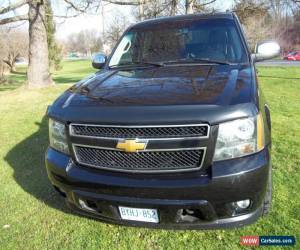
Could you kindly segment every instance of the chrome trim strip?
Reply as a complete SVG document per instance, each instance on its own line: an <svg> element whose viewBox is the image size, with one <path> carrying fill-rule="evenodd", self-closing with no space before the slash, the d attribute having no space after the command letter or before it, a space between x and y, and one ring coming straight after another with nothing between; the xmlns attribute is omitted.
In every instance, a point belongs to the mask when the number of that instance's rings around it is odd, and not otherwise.
<svg viewBox="0 0 300 250"><path fill-rule="evenodd" d="M175 125L150 125L132 126L112 125L113 126L107 125L102 125L86 124L72 123L70 124L69 125L69 130L70 136L77 137L89 138L93 138L109 140L114 140L135 139L145 139L154 141L157 140L179 140L198 139L205 139L209 138L210 132L210 126L207 124L195 124ZM78 135L74 133L73 132L72 126L76 125L81 126L100 127L104 127L111 128L109 127L118 128L149 128L153 127L157 128L174 127L187 127L206 126L207 128L207 135L205 136L196 136L174 137L156 138L142 137L128 138L108 137L92 136L82 135Z"/></svg>
<svg viewBox="0 0 300 250"><path fill-rule="evenodd" d="M202 150L207 148L205 147L190 147L188 148L177 148L171 149L173 148L159 149L151 149L137 150L137 152L153 152L170 151L175 151L192 150ZM91 145L79 144L76 143L72 144L73 149L75 152L74 147L75 146L90 148L101 149L105 150L116 151L124 152L126 151L115 148L104 147ZM127 153L130 154L130 153L131 152Z"/></svg>
<svg viewBox="0 0 300 250"><path fill-rule="evenodd" d="M70 135L74 137L89 138L99 139L108 140L128 140L132 139L141 140L155 141L159 141L170 140L170 141L175 140L183 140L202 139L206 139L209 137L178 137L162 138L158 138L134 137L123 138L113 137L102 137L92 136L76 135L72 135L74 134Z"/></svg>
<svg viewBox="0 0 300 250"><path fill-rule="evenodd" d="M206 153L206 147L205 147L178 149L157 150L150 150L152 151L172 151L193 150L203 150L203 153L201 161L199 166L195 168L184 169L162 170L132 170L122 169L116 168L118 169L113 168L97 166L96 165L88 164L80 162L78 158L77 153L74 146L78 146L90 148L95 148L102 149L106 150L106 148L102 147L92 146L77 144L72 144L72 147L77 163L81 164L81 165L90 167L103 170L109 170L118 172L141 173L156 173L177 172L187 172L191 171L200 170L202 167L205 159ZM125 152L124 151L117 149L114 150L118 151ZM144 150L140 152L148 152ZM130 154L135 154L133 153L127 153ZM111 150L110 147L108 150Z"/></svg>
<svg viewBox="0 0 300 250"><path fill-rule="evenodd" d="M203 126L208 126L208 124L190 124L172 125L104 125L92 124L74 123L69 124L72 125L77 125L90 126L101 127L105 127L126 128L139 128L156 127L186 127Z"/></svg>

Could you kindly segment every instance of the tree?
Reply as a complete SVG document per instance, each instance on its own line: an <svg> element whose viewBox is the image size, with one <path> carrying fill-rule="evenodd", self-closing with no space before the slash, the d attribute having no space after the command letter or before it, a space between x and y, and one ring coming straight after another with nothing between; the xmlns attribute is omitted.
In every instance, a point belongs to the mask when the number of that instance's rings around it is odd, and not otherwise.
<svg viewBox="0 0 300 250"><path fill-rule="evenodd" d="M17 58L19 57L23 57L27 58L28 56L28 35L23 32L17 30L5 28L4 28L0 30L0 35L2 39L0 41L0 59L2 63L6 64L7 70L7 71L11 72L15 71L15 63Z"/></svg>
<svg viewBox="0 0 300 250"><path fill-rule="evenodd" d="M169 15L176 15L178 9L181 2L178 0L127 0L129 1L123 0L102 0L112 4L121 5L134 6L138 7L138 14L137 16L139 20L143 20L150 17L153 17ZM185 14L193 14L194 12L198 12L207 6L215 2L217 0L185 0L184 2Z"/></svg>
<svg viewBox="0 0 300 250"><path fill-rule="evenodd" d="M21 1L11 2L8 6L0 8L0 25L7 24L13 22L24 20L29 20L29 61L27 77L28 79L28 85L31 87L39 87L48 86L52 84L52 80L49 71L48 47L47 46L47 37L45 25L45 20L46 16L45 9L45 4L49 0L19 0ZM13 13L13 16L5 17L10 13L21 7L26 6L24 5L28 5L28 13L23 15L16 15Z"/></svg>
<svg viewBox="0 0 300 250"><path fill-rule="evenodd" d="M30 87L39 88L49 86L53 84L49 69L49 55L48 44L49 36L47 36L47 16L46 9L50 7L51 8L49 0L17 0L13 1L5 1L0 3L0 25L3 25L20 21L29 21L29 62L27 75L28 85ZM100 1L86 0L79 1L75 0L63 0L66 5L66 10L72 10L77 13L84 13L90 6L91 8L93 2L98 2ZM16 10L24 6L28 6L28 13L18 15ZM7 3L7 5L3 4Z"/></svg>
<svg viewBox="0 0 300 250"><path fill-rule="evenodd" d="M6 43L3 35L1 34L4 32L1 32L0 37L0 58L3 60L0 60L0 84L4 82L5 78L5 77L9 72L10 71L8 66L5 62L4 64L3 58L7 57L6 56Z"/></svg>
<svg viewBox="0 0 300 250"><path fill-rule="evenodd" d="M206 8L205 7L215 2L216 0L201 1L193 0L185 0L185 13L188 14L193 14L193 13L202 11Z"/></svg>
<svg viewBox="0 0 300 250"><path fill-rule="evenodd" d="M193 0L186 0L185 3L185 13L188 14L193 14L194 12L194 5L195 1Z"/></svg>
<svg viewBox="0 0 300 250"><path fill-rule="evenodd" d="M45 2L47 3L48 0L44 1L33 1L29 2L29 11L28 15L29 21L29 62L27 75L28 79L28 83L30 87L38 88L48 86L53 84L49 69L49 56L47 38L47 33L45 24L46 20L46 7Z"/></svg>
<svg viewBox="0 0 300 250"><path fill-rule="evenodd" d="M144 19L157 18L157 17L166 16L173 16L177 14L178 14L178 10L180 9L178 0L147 0L149 1L145 1L143 9L143 15ZM136 14L135 12L135 15L139 21L140 17L140 11Z"/></svg>
<svg viewBox="0 0 300 250"><path fill-rule="evenodd" d="M54 68L56 70L60 69L62 66L61 67L62 53L62 49L57 43L55 38L55 34L56 28L53 19L53 13L50 2L49 1L46 5L46 21L45 23L47 35L47 40L49 55L49 64L50 68Z"/></svg>
<svg viewBox="0 0 300 250"><path fill-rule="evenodd" d="M111 48L115 45L120 38L121 38L122 34L128 26L129 21L127 19L124 15L120 14L114 18L112 22L107 29L105 33L105 41L106 41L108 46Z"/></svg>
<svg viewBox="0 0 300 250"><path fill-rule="evenodd" d="M292 15L297 13L299 10L300 5L300 1L298 0L265 0L266 4L268 5L270 14L272 15L273 21L276 25L279 24L287 18Z"/></svg>
<svg viewBox="0 0 300 250"><path fill-rule="evenodd" d="M122 0L102 0L105 2L118 5L125 6L131 6L138 7L139 11L139 12L138 16L140 21L144 20L144 6L147 0L128 0L130 1ZM90 0L85 0L88 1Z"/></svg>
<svg viewBox="0 0 300 250"><path fill-rule="evenodd" d="M101 51L103 46L101 38L99 32L97 32L97 30L90 29L92 30L83 30L78 33L74 33L70 35L69 36L66 42L67 53L68 52L79 52L85 55L90 56L94 53Z"/></svg>
<svg viewBox="0 0 300 250"><path fill-rule="evenodd" d="M238 15L245 29L249 42L250 40L251 47L254 47L255 43L261 40L270 39L274 39L279 42L283 50L288 50L298 45L299 45L299 20L297 17L297 13L299 13L299 7L297 7L295 2L291 0L240 0L235 2L233 9Z"/></svg>
<svg viewBox="0 0 300 250"><path fill-rule="evenodd" d="M300 7L300 0L292 0L292 1L296 6Z"/></svg>
<svg viewBox="0 0 300 250"><path fill-rule="evenodd" d="M299 34L300 26L300 9L299 12L296 14L295 15L293 21L290 23L283 29L282 30L279 36L279 39L282 46L284 50L288 51L297 47L300 49L300 32Z"/></svg>
<svg viewBox="0 0 300 250"><path fill-rule="evenodd" d="M251 0L239 0L235 2L235 6L234 4L233 10L238 16L243 26L246 33L247 39L249 42L251 47L254 48L256 43L261 40L271 37L271 30L269 25L267 25L269 15L268 10L269 9L266 3L261 1Z"/></svg>
<svg viewBox="0 0 300 250"><path fill-rule="evenodd" d="M258 18L265 17L268 12L268 7L266 3L264 2L257 1L253 0L237 0L234 5L233 10L238 16L242 24L246 25L249 21L250 18Z"/></svg>

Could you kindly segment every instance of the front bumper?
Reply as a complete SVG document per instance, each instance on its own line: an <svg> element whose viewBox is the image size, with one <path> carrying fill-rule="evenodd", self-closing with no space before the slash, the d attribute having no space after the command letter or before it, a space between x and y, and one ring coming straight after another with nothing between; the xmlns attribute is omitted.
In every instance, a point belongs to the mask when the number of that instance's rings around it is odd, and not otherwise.
<svg viewBox="0 0 300 250"><path fill-rule="evenodd" d="M68 205L79 213L112 223L135 226L182 229L186 228L195 229L208 229L213 228L236 227L252 223L260 217L267 184L270 165L269 147L267 147L262 151L250 156L214 163L211 167L209 173L205 174L196 171L188 173L156 174L136 174L122 173L93 169L78 165L72 161L69 157L50 148L46 151L46 165L49 178L52 183L62 194L66 196ZM124 206L138 208L154 208L158 210L160 222L157 224L122 220L118 211L118 206ZM251 199L251 206L243 211L238 211L233 207L232 202L247 199ZM184 213L191 210L198 212L196 217ZM86 209L78 201L83 201L89 205Z"/></svg>

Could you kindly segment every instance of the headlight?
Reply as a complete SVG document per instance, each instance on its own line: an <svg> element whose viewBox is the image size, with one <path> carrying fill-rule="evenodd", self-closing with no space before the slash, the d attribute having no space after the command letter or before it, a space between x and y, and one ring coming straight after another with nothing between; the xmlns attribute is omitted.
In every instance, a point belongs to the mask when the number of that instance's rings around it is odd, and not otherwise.
<svg viewBox="0 0 300 250"><path fill-rule="evenodd" d="M247 155L260 151L264 148L264 129L263 122L261 114L257 115L259 116L243 119L233 121L220 124L219 127L214 157L214 161L224 160L228 159L235 158Z"/></svg>
<svg viewBox="0 0 300 250"><path fill-rule="evenodd" d="M50 146L55 149L66 154L69 154L69 150L66 137L66 129L64 124L54 120L50 119L49 120L49 134Z"/></svg>

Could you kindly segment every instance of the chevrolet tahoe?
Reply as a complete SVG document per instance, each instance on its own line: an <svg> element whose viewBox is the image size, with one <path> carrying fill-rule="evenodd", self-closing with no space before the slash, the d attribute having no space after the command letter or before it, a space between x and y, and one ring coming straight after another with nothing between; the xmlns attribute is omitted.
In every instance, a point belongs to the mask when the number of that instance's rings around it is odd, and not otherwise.
<svg viewBox="0 0 300 250"><path fill-rule="evenodd" d="M70 208L81 214L106 222L127 225L160 228L189 229L203 229L237 227L252 223L269 212L272 198L271 135L270 111L262 92L256 75L255 62L277 56L281 50L275 41L264 41L256 44L254 54L250 51L237 16L232 13L201 14L159 18L138 23L127 29L109 56L99 53L94 56L92 64L99 71L75 84L66 91L48 108L50 145L46 153L46 166L49 178L53 186L65 199Z"/></svg>

